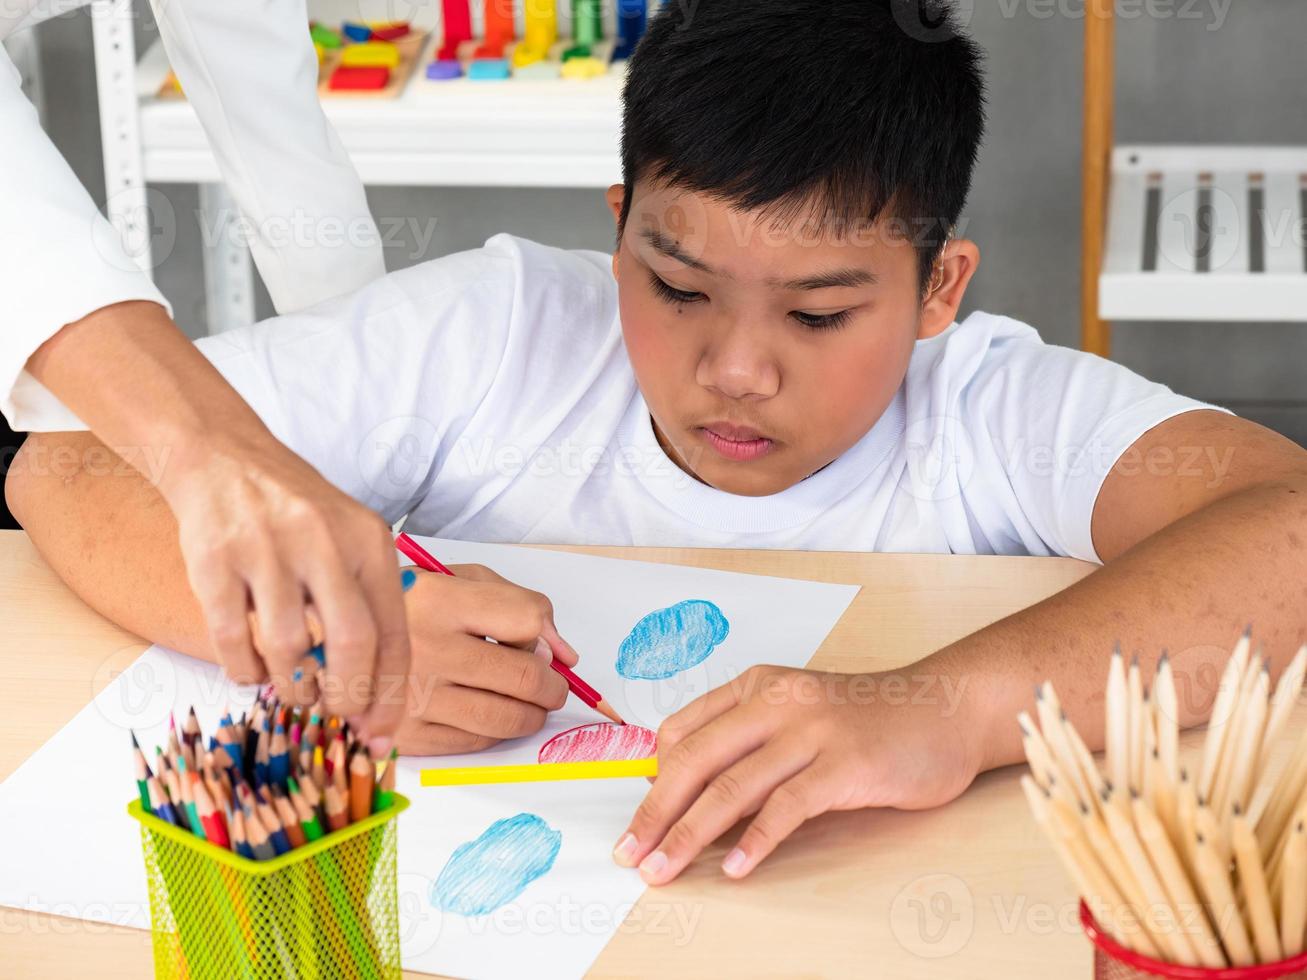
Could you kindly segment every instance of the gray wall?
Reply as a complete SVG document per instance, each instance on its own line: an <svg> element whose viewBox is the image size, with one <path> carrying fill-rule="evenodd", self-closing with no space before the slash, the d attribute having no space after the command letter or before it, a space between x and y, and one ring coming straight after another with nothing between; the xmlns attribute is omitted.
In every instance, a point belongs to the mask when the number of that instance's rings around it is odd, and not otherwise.
<svg viewBox="0 0 1307 980"><path fill-rule="evenodd" d="M1084 0L974 0L970 30L988 53L990 124L966 215L966 234L982 247L982 266L968 293L963 313L978 308L1015 317L1036 326L1048 342L1078 346L1080 97ZM1307 144L1302 43L1307 37L1307 3L1284 0L1119 0L1117 55L1117 139L1122 142L1247 142ZM1184 393L1223 404L1307 443L1307 393L1299 376L1307 354L1307 324L1117 323L1113 358ZM386 251L391 269L480 243L495 231L507 231L564 246L607 249L611 245L612 222L597 191L399 188L373 188L368 195L377 218L437 219L427 253L418 256L411 240ZM103 192L89 18L84 10L41 25L42 58L53 137L97 199ZM197 335L205 330L199 225L185 223L198 204L194 187L162 184L181 221L176 247L156 275L185 329ZM139 29L142 43L155 36L147 18ZM260 315L272 312L263 295Z"/></svg>

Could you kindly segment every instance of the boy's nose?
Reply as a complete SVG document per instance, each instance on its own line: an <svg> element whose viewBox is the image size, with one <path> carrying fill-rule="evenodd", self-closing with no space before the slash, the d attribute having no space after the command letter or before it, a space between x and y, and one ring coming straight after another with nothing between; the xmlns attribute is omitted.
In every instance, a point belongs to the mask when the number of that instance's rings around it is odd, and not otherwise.
<svg viewBox="0 0 1307 980"><path fill-rule="evenodd" d="M778 366L757 344L744 340L708 349L700 361L697 380L702 385L732 399L773 397L779 389L780 373Z"/></svg>

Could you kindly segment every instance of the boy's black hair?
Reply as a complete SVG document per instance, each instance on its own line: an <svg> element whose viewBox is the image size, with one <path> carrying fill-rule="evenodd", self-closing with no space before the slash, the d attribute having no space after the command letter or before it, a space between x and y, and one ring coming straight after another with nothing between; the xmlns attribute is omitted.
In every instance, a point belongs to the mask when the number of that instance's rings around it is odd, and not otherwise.
<svg viewBox="0 0 1307 980"><path fill-rule="evenodd" d="M964 205L983 132L985 103L980 48L958 29L952 7L943 0L672 0L653 18L630 63L625 87L621 151L625 191L618 236L628 217L636 180L644 179L714 196L742 210L765 210L783 222L817 208L820 219L846 227L883 217L896 218L918 249L919 289L924 296L935 259Z"/></svg>

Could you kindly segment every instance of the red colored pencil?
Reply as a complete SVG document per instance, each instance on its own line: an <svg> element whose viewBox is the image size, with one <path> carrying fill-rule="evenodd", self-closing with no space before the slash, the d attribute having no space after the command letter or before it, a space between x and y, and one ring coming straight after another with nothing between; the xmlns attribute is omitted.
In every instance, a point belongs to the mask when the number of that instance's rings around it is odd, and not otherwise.
<svg viewBox="0 0 1307 980"><path fill-rule="evenodd" d="M586 704L617 724L624 725L624 721L599 693L585 682L563 663L555 657L551 661L551 667L565 679L571 691ZM427 571L441 573L452 577L454 573L441 563L405 533L401 533L395 539L396 547L417 565Z"/></svg>

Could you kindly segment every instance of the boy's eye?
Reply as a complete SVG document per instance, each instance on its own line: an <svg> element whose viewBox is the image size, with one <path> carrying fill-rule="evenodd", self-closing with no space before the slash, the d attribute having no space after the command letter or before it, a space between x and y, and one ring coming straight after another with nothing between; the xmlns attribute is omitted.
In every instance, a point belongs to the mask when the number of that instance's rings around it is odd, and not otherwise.
<svg viewBox="0 0 1307 980"><path fill-rule="evenodd" d="M690 292L677 289L664 281L657 274L650 272L650 281L654 290L663 300L673 303L691 303L699 301L705 298L701 292Z"/></svg>
<svg viewBox="0 0 1307 980"><path fill-rule="evenodd" d="M792 311L791 316L805 326L814 329L836 329L844 325L850 317L850 310L844 310L829 314L816 314L799 311Z"/></svg>

